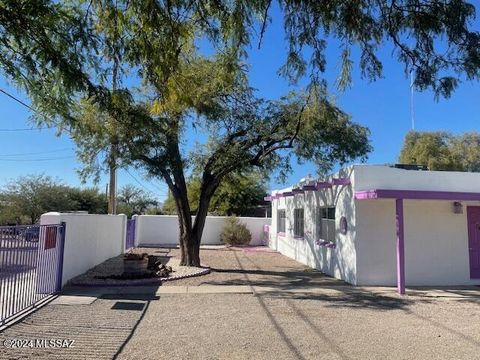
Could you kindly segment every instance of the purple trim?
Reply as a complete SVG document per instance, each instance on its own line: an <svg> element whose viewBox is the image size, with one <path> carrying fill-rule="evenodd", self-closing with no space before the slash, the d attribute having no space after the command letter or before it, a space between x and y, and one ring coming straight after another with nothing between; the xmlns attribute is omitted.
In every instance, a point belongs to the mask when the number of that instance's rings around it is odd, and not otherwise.
<svg viewBox="0 0 480 360"><path fill-rule="evenodd" d="M283 193L277 193L276 195L275 193L275 198L278 199L284 197Z"/></svg>
<svg viewBox="0 0 480 360"><path fill-rule="evenodd" d="M332 187L332 183L328 182L318 182L316 183L316 187L317 191L319 189L330 188Z"/></svg>
<svg viewBox="0 0 480 360"><path fill-rule="evenodd" d="M60 236L59 251L58 267L57 276L57 280L56 291L60 291L62 287L63 278L64 252L66 233L66 222L61 222L61 226L59 229Z"/></svg>
<svg viewBox="0 0 480 360"><path fill-rule="evenodd" d="M271 196L265 196L264 199L264 201L272 201L273 199L273 197Z"/></svg>
<svg viewBox="0 0 480 360"><path fill-rule="evenodd" d="M468 192L459 192L437 191L428 191L406 190L394 190L374 189L376 190L359 191L355 192L355 198L358 200L377 199L381 198L402 199L436 200L454 200L458 201L462 200L467 201L480 201L480 193Z"/></svg>
<svg viewBox="0 0 480 360"><path fill-rule="evenodd" d="M396 199L396 221L397 249L397 289L399 294L405 294L405 266L404 243L404 228L403 205L403 199Z"/></svg>
<svg viewBox="0 0 480 360"><path fill-rule="evenodd" d="M350 178L333 178L332 181L333 185L350 185L351 183Z"/></svg>
<svg viewBox="0 0 480 360"><path fill-rule="evenodd" d="M317 187L314 185L303 185L302 188L302 190L307 191L313 191L317 190Z"/></svg>
<svg viewBox="0 0 480 360"><path fill-rule="evenodd" d="M478 225L480 222L480 206L468 206L467 209L468 242L469 256L470 279L480 279L480 249L479 232Z"/></svg>
<svg viewBox="0 0 480 360"><path fill-rule="evenodd" d="M336 248L336 244L333 242L331 242L323 240L316 240L315 243L316 245L329 248Z"/></svg>
<svg viewBox="0 0 480 360"><path fill-rule="evenodd" d="M292 191L293 194L303 194L304 192L302 189L298 188L294 188Z"/></svg>
<svg viewBox="0 0 480 360"><path fill-rule="evenodd" d="M296 195L292 192L285 192L281 195L283 195L283 197L290 197Z"/></svg>

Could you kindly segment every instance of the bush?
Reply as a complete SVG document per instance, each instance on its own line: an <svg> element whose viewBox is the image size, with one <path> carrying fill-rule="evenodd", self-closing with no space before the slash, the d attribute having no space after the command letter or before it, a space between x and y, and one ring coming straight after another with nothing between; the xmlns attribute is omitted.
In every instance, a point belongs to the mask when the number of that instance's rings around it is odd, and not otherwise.
<svg viewBox="0 0 480 360"><path fill-rule="evenodd" d="M242 223L235 217L230 217L226 219L222 232L220 236L221 240L226 244L235 245L244 245L248 244L251 240L251 234L246 225Z"/></svg>

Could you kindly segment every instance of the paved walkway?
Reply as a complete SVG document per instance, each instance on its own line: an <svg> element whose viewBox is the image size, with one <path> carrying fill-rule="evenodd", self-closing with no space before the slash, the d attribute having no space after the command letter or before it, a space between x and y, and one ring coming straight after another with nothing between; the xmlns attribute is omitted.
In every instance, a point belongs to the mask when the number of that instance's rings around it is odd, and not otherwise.
<svg viewBox="0 0 480 360"><path fill-rule="evenodd" d="M391 288L356 288L322 275L278 254L224 250L203 250L201 259L215 270L210 275L165 284L161 287L97 288L89 289L70 288L54 301L0 334L0 354L1 359L35 358L48 359L259 359L477 359L480 353L480 294L474 289L422 289L409 292L410 296L400 297ZM56 339L75 340L72 348L9 349L1 346L5 340ZM170 255L176 256L175 249Z"/></svg>

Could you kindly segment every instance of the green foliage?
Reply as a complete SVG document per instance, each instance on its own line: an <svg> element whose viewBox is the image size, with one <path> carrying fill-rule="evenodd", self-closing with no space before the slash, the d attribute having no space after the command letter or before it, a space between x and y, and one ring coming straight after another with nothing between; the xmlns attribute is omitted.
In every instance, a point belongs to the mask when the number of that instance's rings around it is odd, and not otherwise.
<svg viewBox="0 0 480 360"><path fill-rule="evenodd" d="M117 213L121 213L125 214L129 217L136 214L138 215L142 214L146 214L148 210L155 210L158 206L157 200L148 195L141 189L132 185L125 185L118 191L117 198Z"/></svg>
<svg viewBox="0 0 480 360"><path fill-rule="evenodd" d="M417 132L411 131L406 135L403 147L400 154L399 159L400 163L427 165L430 170L462 171L473 172L480 172L480 133L472 132L456 136L446 132Z"/></svg>
<svg viewBox="0 0 480 360"><path fill-rule="evenodd" d="M233 245L247 245L251 240L251 234L245 224L241 222L235 217L230 217L225 220L225 224L222 230L220 237L222 241L226 244Z"/></svg>
<svg viewBox="0 0 480 360"><path fill-rule="evenodd" d="M51 0L5 0L0 7L0 68L7 77L27 92L38 112L37 119L47 124L68 130L78 145L80 159L87 165L81 175L98 174L109 162L109 149L118 148L119 166L134 166L146 169L150 175L164 179L175 198L180 217L181 233L198 232L194 239L200 239L203 221L213 196L224 179L234 172L247 172L254 168L264 171L277 171L283 178L291 169L291 159L294 154L301 161L313 160L322 173L338 163L365 158L370 150L367 129L355 123L328 97L326 81L321 79L327 68L326 53L328 40L340 41L342 50L338 87L345 88L350 84L352 64L351 54L360 53L359 66L366 79L375 80L382 75L382 63L377 56L378 49L387 42L394 45L394 54L405 67L406 73L414 72L416 88L431 88L438 95L449 96L462 78L478 79L480 74L480 34L472 28L476 8L467 1L413 0L380 1L334 0L330 1L278 0L288 47L285 64L279 72L294 83L304 76L310 76L310 85L306 90L290 94L276 101L257 99L247 80L247 49L256 41L261 42L269 21L270 0L244 1L217 0L207 1L173 0L169 1L77 0L62 2ZM185 174L192 169L199 169L200 187L196 222L192 226ZM207 141L197 145L192 154L185 151L185 132L192 127ZM200 56L196 46L200 42L212 50L212 56ZM450 167L440 152L440 163Z"/></svg>
<svg viewBox="0 0 480 360"><path fill-rule="evenodd" d="M79 189L70 187L63 184L60 181L44 175L28 175L30 176L21 177L11 181L0 194L0 222L3 224L23 224L21 223L33 224L37 222L43 213L53 211L63 212L70 211L86 211L90 213L106 213L106 200L104 195L100 194L97 189Z"/></svg>
<svg viewBox="0 0 480 360"><path fill-rule="evenodd" d="M247 175L232 174L225 178L221 183L211 199L208 212L212 215L223 216L251 216L259 213L254 210L261 206L269 206L263 201L263 197L267 194L267 189L264 178L260 172L255 172ZM193 176L187 184L188 198L192 213L196 212L199 204L201 183L199 176ZM177 212L175 201L170 191L163 205L163 211L168 214L176 214Z"/></svg>

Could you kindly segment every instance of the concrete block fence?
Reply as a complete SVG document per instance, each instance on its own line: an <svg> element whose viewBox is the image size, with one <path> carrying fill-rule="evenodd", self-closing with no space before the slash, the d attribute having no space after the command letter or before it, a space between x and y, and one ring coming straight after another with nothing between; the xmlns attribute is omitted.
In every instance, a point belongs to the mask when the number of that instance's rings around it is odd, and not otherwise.
<svg viewBox="0 0 480 360"><path fill-rule="evenodd" d="M135 242L136 246L177 245L179 232L178 219L176 215L141 215L136 217L136 231ZM202 239L202 245L217 245L222 244L220 237L225 221L229 217L221 216L207 216ZM271 225L271 218L238 217L238 219L246 225L252 235L252 240L250 245L261 245L264 241L264 225Z"/></svg>
<svg viewBox="0 0 480 360"><path fill-rule="evenodd" d="M62 285L66 284L70 279L83 273L108 259L122 254L125 250L125 245L127 230L127 215L110 215L50 212L42 215L40 221L41 225L66 223L66 231L63 266ZM135 246L178 245L178 221L177 216L154 216L142 215L134 217L136 221L135 232ZM226 217L208 216L202 239L202 244L222 244L220 236ZM251 245L261 245L264 241L264 225L270 225L271 218L238 218L245 224L252 234Z"/></svg>
<svg viewBox="0 0 480 360"><path fill-rule="evenodd" d="M124 243L126 235L126 225L127 219L126 215L110 215L67 213L50 212L42 215L40 221L41 225L66 223L66 233L64 251L62 285L72 278L81 274L110 258L122 254L124 250Z"/></svg>

